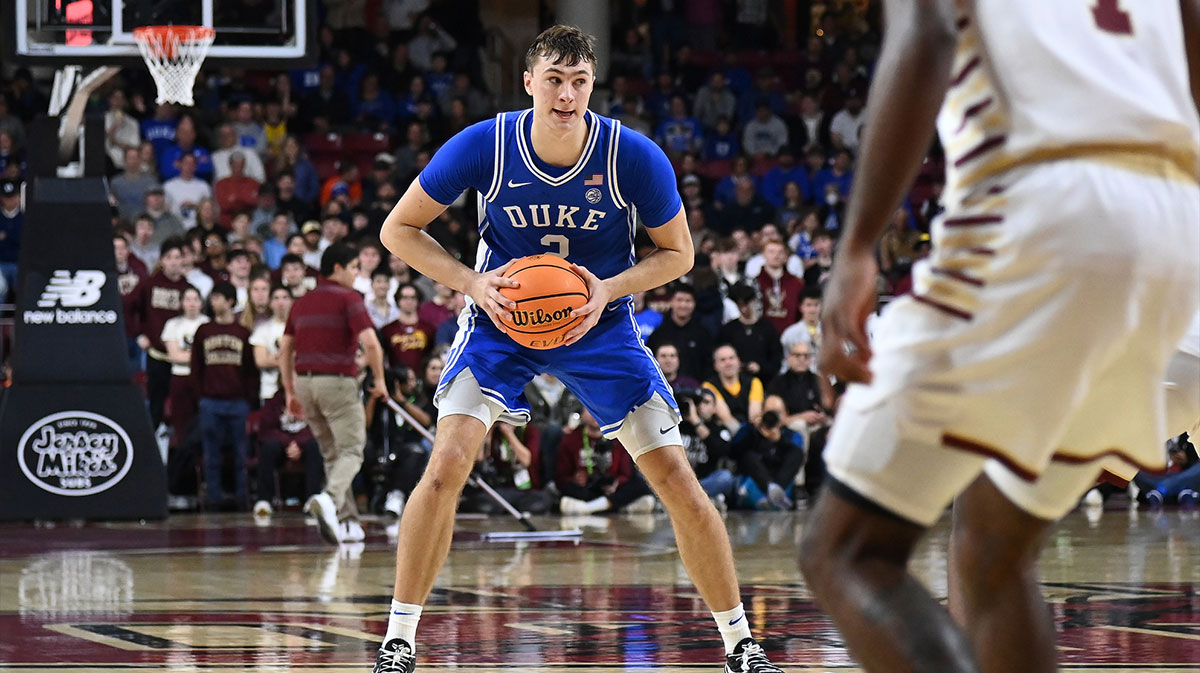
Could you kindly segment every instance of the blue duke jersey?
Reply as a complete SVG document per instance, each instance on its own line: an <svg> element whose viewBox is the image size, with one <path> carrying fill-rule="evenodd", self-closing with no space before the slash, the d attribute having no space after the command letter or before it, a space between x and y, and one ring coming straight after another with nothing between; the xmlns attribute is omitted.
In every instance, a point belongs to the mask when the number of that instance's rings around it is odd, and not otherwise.
<svg viewBox="0 0 1200 673"><path fill-rule="evenodd" d="M418 177L423 190L438 203L451 204L469 187L480 194L480 244L475 267L480 272L498 268L513 259L548 252L585 267L601 279L614 276L635 264L634 243L637 215L650 228L661 226L677 215L682 207L672 166L659 147L638 132L625 129L616 121L586 111L587 139L578 162L569 168L547 165L531 149L532 110L499 114L496 118L473 125L448 140ZM483 311L470 302L459 318L459 331L449 353L436 399L463 369L469 366L485 394L505 407L505 420L522 423L528 420L528 406L521 391L532 377L542 372L557 376L586 405L608 436L614 435L627 413L657 392L674 407L669 386L642 342L633 318L631 299L624 297L611 302L594 328L576 344L551 350L533 350L518 345L497 329Z"/></svg>

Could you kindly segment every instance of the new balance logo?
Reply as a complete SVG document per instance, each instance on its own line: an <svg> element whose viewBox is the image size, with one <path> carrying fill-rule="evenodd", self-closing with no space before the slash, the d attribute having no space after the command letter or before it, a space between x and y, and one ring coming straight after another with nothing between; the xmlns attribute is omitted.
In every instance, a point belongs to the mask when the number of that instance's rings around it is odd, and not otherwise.
<svg viewBox="0 0 1200 673"><path fill-rule="evenodd" d="M510 180L507 185L510 188L516 188L526 186L532 184L532 182L528 182L516 183Z"/></svg>
<svg viewBox="0 0 1200 673"><path fill-rule="evenodd" d="M101 290L106 281L106 273L96 270L78 270L73 277L69 271L56 269L38 301L38 307L49 308L58 305L67 308L89 307L97 303L101 296Z"/></svg>

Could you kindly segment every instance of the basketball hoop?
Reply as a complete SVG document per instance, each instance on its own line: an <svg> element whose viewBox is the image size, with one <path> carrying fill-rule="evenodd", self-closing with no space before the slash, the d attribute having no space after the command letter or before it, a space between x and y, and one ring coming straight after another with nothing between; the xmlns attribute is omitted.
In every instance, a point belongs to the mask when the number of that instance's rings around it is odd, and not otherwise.
<svg viewBox="0 0 1200 673"><path fill-rule="evenodd" d="M162 26L147 26L135 28L133 34L142 55L157 85L157 103L177 103L192 107L194 80L215 37L215 30L211 27L166 25Z"/></svg>

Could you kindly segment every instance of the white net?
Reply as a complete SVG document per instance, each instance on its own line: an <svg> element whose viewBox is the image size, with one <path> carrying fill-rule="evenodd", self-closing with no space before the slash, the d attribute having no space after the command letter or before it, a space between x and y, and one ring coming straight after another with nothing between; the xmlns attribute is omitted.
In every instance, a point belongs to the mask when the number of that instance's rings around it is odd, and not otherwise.
<svg viewBox="0 0 1200 673"><path fill-rule="evenodd" d="M203 61L215 37L215 30L200 26L152 26L138 28L133 31L140 51L157 85L157 103L176 103L192 107L194 82Z"/></svg>

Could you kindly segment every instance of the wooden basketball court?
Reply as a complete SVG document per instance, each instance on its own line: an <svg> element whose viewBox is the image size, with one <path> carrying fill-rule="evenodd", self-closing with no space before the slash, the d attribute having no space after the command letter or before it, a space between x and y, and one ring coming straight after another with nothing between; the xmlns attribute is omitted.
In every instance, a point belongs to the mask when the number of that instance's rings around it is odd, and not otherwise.
<svg viewBox="0 0 1200 673"><path fill-rule="evenodd" d="M244 515L174 516L167 522L0 527L0 670L73 672L150 670L195 673L223 671L369 672L385 623L392 584L393 549L383 520L368 521L365 547L334 551L299 514L278 514L265 526ZM720 641L709 615L689 583L675 551L669 522L660 515L537 519L542 530L579 526L586 531L581 541L497 542L483 540L483 532L519 529L510 518L459 518L452 553L421 619L418 670L570 672L641 670L668 671L720 670ZM1200 511L1112 511L1071 514L1057 527L1043 558L1042 577L1057 623L1064 670L1200 671ZM789 671L855 670L831 624L812 604L795 564L795 545L807 514L730 514L726 520L733 541L748 615L774 661ZM945 596L947 521L943 520L916 556L916 569L938 595Z"/></svg>

